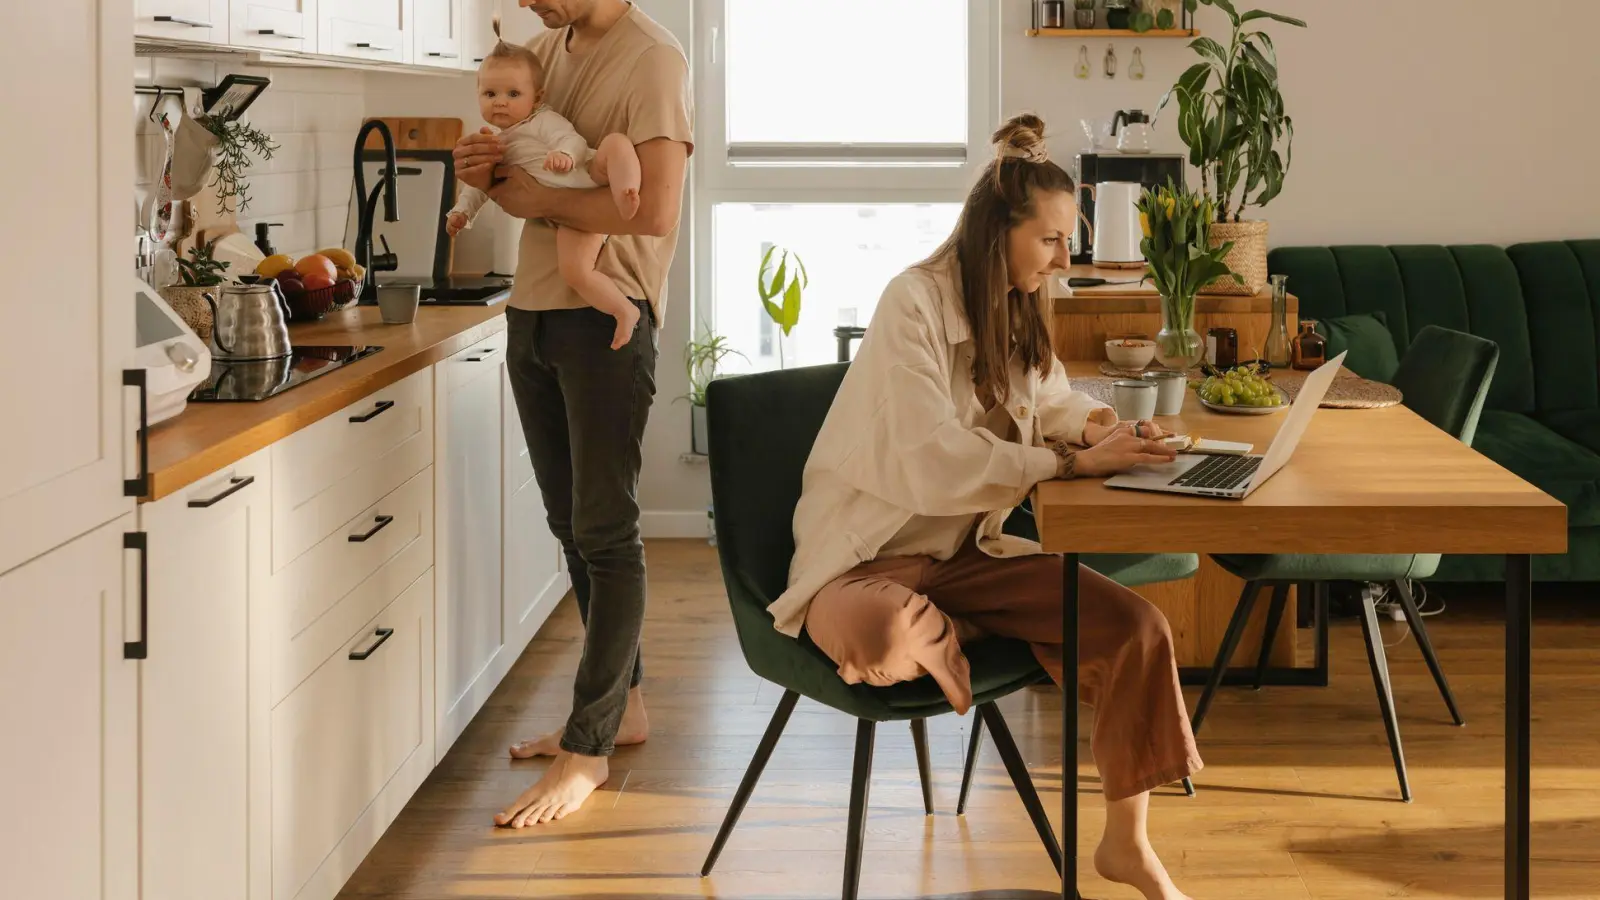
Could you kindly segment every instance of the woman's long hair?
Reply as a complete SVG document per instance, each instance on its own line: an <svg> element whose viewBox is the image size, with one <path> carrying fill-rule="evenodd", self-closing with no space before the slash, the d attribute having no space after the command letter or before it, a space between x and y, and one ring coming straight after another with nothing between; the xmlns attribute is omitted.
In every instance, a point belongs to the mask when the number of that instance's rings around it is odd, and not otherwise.
<svg viewBox="0 0 1600 900"><path fill-rule="evenodd" d="M1010 286L1006 258L1006 238L1011 228L1036 216L1036 198L1043 192L1076 192L1073 177L1049 159L1044 139L1044 121L1027 113L1012 118L994 133L995 158L987 173L971 189L952 235L921 266L955 263L965 312L974 340L973 380L979 396L995 403L1006 402L1009 387L1008 360L1014 351L1025 368L1047 374L1053 363L1050 329L1040 292L1022 296Z"/></svg>

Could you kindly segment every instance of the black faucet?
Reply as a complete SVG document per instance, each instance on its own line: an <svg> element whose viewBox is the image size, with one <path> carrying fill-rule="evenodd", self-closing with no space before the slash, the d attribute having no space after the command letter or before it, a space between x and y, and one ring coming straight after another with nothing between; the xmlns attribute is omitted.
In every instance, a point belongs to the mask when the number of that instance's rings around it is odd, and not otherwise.
<svg viewBox="0 0 1600 900"><path fill-rule="evenodd" d="M380 271L390 272L398 269L398 258L390 249L385 236L382 240L385 252L375 256L373 250L373 226L379 192L383 193L385 222L398 222L397 183L399 172L393 135L385 122L375 119L365 122L358 132L354 149L354 181L358 207L358 227L354 252L357 262L366 269L359 297L361 304L376 303L376 273ZM376 130L382 138L385 155L384 171L369 195L366 191L363 160L367 136Z"/></svg>

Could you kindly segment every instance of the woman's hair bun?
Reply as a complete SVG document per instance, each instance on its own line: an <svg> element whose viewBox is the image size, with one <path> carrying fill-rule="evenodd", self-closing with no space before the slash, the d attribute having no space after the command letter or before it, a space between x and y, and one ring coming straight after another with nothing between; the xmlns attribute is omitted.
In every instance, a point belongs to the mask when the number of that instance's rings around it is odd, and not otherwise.
<svg viewBox="0 0 1600 900"><path fill-rule="evenodd" d="M1009 118L992 136L997 159L1017 158L1040 164L1048 160L1048 149L1044 139L1045 123L1040 117L1032 114L1022 114Z"/></svg>

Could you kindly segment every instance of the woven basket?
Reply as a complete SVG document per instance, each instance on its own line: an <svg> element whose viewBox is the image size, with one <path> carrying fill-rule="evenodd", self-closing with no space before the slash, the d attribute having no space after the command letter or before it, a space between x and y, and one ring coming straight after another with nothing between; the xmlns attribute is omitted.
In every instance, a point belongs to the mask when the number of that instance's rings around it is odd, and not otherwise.
<svg viewBox="0 0 1600 900"><path fill-rule="evenodd" d="M210 306L203 297L209 292L214 298L222 290L220 286L199 287L178 285L173 285L159 290L160 295L180 318L184 321L202 342L210 342L213 325L213 318Z"/></svg>
<svg viewBox="0 0 1600 900"><path fill-rule="evenodd" d="M1246 221L1235 223L1214 223L1210 225L1210 244L1214 249L1232 240L1234 247L1224 259L1230 269L1244 279L1244 284L1240 284L1232 278L1220 278L1203 287L1199 293L1217 295L1256 296L1268 285L1267 250L1268 223L1264 221Z"/></svg>

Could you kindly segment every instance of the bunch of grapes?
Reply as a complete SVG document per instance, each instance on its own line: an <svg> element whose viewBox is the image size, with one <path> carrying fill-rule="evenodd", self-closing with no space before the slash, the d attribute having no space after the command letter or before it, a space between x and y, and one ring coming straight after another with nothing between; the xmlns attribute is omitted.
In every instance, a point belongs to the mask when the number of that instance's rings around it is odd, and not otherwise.
<svg viewBox="0 0 1600 900"><path fill-rule="evenodd" d="M1275 407L1282 404L1282 397L1270 381L1260 375L1255 366L1239 366L1219 375L1210 376L1198 384L1196 389L1202 399L1214 405L1256 407Z"/></svg>

